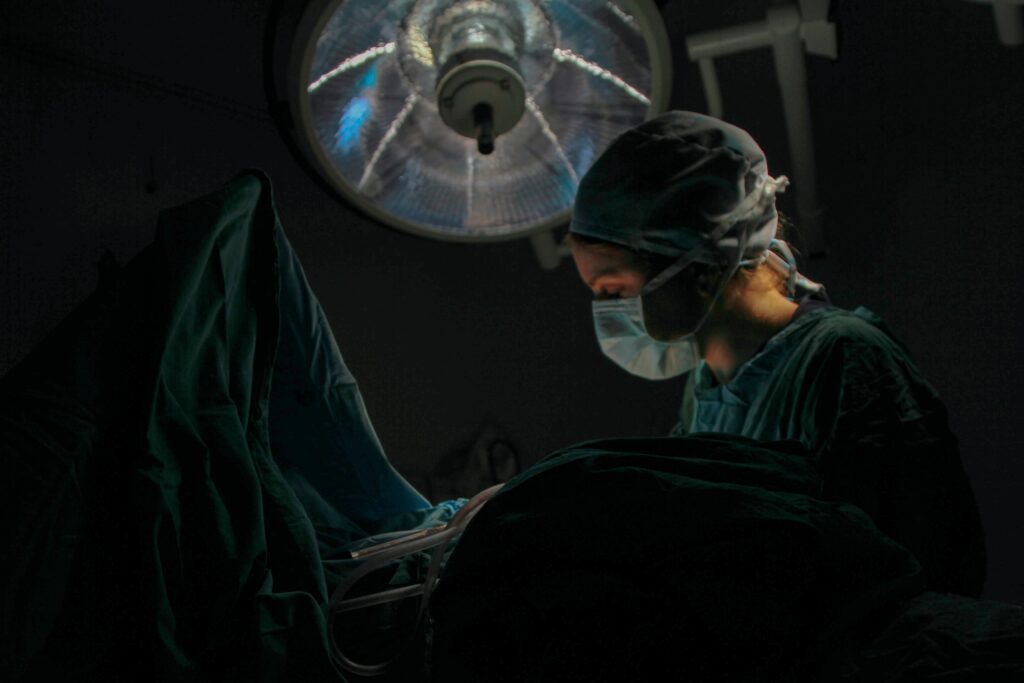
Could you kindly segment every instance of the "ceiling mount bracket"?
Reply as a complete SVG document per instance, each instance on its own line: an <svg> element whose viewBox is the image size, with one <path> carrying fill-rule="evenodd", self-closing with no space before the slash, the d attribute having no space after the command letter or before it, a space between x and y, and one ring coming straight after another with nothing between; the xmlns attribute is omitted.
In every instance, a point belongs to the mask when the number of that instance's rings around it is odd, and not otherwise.
<svg viewBox="0 0 1024 683"><path fill-rule="evenodd" d="M790 3L768 7L765 20L689 36L686 40L689 58L698 63L708 106L708 113L717 118L723 118L722 97L713 62L715 58L765 47L771 48L785 117L796 196L797 212L806 252L811 256L822 256L827 250L823 232L822 210L818 202L810 108L808 100L804 57L806 53L835 59L837 55L836 26L827 17L829 0L804 0L799 6Z"/></svg>

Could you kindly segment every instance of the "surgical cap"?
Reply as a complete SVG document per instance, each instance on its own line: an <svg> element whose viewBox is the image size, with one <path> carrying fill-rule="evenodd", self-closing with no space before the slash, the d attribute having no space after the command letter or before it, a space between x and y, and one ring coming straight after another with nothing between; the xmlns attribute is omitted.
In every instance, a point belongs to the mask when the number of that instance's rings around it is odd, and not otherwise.
<svg viewBox="0 0 1024 683"><path fill-rule="evenodd" d="M732 264L762 256L774 237L777 225L774 195L788 184L788 179L769 177L764 153L748 132L710 116L684 111L670 111L621 134L586 173L579 185L569 232L665 256L684 256L709 262L724 258Z"/></svg>

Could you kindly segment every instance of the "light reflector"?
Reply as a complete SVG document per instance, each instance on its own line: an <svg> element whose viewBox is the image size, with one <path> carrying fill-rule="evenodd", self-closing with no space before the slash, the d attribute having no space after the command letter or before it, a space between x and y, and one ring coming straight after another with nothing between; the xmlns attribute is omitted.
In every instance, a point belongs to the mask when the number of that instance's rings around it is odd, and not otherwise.
<svg viewBox="0 0 1024 683"><path fill-rule="evenodd" d="M299 126L299 142L320 174L348 200L386 224L428 237L464 241L510 239L555 226L567 220L579 177L618 133L665 109L669 84L668 46L657 10L649 0L393 0L389 2L348 1L323 3L310 9L300 32L291 100ZM443 122L435 92L443 69L459 58L459 51L484 55L520 76L525 98L517 124L494 139L494 153L480 154L476 140L457 133Z"/></svg>

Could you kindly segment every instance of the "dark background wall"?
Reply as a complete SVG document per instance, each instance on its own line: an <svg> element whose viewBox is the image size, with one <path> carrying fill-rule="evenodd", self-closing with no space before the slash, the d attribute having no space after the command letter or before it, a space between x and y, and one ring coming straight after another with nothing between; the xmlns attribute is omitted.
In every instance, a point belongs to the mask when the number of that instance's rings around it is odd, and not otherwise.
<svg viewBox="0 0 1024 683"><path fill-rule="evenodd" d="M109 249L124 263L151 240L158 211L215 189L242 168L263 167L274 180L281 219L328 314L345 358L359 380L381 440L397 467L411 475L430 468L441 454L472 437L486 420L494 420L530 462L573 441L609 435L665 433L673 421L681 383L649 383L629 377L602 358L592 335L588 297L569 262L554 271L541 271L526 241L472 247L426 241L376 226L319 189L290 155L267 113L261 74L263 31L271 0L216 0L140 3L123 0L4 2L0 26L0 374L15 364L96 285L96 261ZM833 2L842 37L838 62L809 58L809 85L830 255L805 265L804 271L827 284L835 302L844 306L866 305L886 319L946 400L981 507L989 541L990 569L987 597L1024 603L1024 461L1022 453L1022 267L1024 49L999 46L988 7L964 1L851 2ZM764 50L719 61L727 118L751 131L765 148L774 173L788 172L787 146L770 53ZM765 1L668 0L662 7L676 51L674 108L705 109L697 69L685 58L684 35L763 17Z"/></svg>

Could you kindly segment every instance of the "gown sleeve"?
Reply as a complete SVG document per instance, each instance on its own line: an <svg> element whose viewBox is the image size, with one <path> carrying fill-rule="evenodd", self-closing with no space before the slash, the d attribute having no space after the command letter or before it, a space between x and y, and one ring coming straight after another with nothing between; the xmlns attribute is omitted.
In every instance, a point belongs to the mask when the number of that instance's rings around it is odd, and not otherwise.
<svg viewBox="0 0 1024 683"><path fill-rule="evenodd" d="M979 596L986 574L984 538L976 501L960 457L958 441L949 429L947 411L933 388L925 380L904 349L882 330L866 324L854 326L836 342L833 352L841 354L841 391L835 425L820 454L824 498L852 502L866 511L883 532L912 551L924 569L928 590Z"/></svg>

